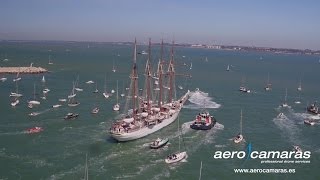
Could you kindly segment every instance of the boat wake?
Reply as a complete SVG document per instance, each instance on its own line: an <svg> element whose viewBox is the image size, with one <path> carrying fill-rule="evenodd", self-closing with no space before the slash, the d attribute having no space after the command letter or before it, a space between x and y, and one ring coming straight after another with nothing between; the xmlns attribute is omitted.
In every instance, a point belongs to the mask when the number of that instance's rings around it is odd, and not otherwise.
<svg viewBox="0 0 320 180"><path fill-rule="evenodd" d="M297 125L296 121L301 121L297 116L291 113L287 114L285 114L279 117L279 116L274 118L273 121L276 126L282 131L282 134L285 138L291 140L289 141L295 144L301 144L301 142L299 138L300 130Z"/></svg>
<svg viewBox="0 0 320 180"><path fill-rule="evenodd" d="M185 105L184 104L183 108L194 109L201 109L205 107L205 108L209 109L216 109L221 107L221 105L213 101L212 102L212 97L209 97L208 93L203 92L199 90L195 90L197 91L190 92L189 102L191 102L191 104Z"/></svg>
<svg viewBox="0 0 320 180"><path fill-rule="evenodd" d="M0 133L0 136L4 136L17 135L26 134L29 132L25 131L17 131L15 132L10 132Z"/></svg>

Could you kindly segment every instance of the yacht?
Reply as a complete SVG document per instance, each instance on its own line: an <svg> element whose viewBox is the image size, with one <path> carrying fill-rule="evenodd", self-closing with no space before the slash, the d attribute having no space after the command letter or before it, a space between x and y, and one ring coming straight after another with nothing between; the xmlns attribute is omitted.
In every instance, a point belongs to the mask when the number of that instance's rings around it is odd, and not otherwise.
<svg viewBox="0 0 320 180"><path fill-rule="evenodd" d="M162 147L166 145L168 142L169 141L168 138L163 139L159 138L158 137L155 141L150 144L150 148L153 149L157 149Z"/></svg>

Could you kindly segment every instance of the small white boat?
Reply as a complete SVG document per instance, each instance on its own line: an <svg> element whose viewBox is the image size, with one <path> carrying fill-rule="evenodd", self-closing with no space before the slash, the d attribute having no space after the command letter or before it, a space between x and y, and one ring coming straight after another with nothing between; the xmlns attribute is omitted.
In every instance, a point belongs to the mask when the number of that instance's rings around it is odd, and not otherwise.
<svg viewBox="0 0 320 180"><path fill-rule="evenodd" d="M35 100L30 100L32 101L28 101L28 104L36 105L40 105L40 102Z"/></svg>
<svg viewBox="0 0 320 180"><path fill-rule="evenodd" d="M181 91L183 88L183 87L179 85L178 87Z"/></svg>
<svg viewBox="0 0 320 180"><path fill-rule="evenodd" d="M301 104L301 101L296 101L293 103L297 104Z"/></svg>
<svg viewBox="0 0 320 180"><path fill-rule="evenodd" d="M93 84L95 82L91 80L90 80L85 83L87 84Z"/></svg>
<svg viewBox="0 0 320 180"><path fill-rule="evenodd" d="M249 93L251 92L251 90L246 88L247 87L241 86L240 86L239 90L240 92Z"/></svg>
<svg viewBox="0 0 320 180"><path fill-rule="evenodd" d="M97 114L98 113L100 109L98 107L94 107L96 108L92 109L91 113L93 114Z"/></svg>
<svg viewBox="0 0 320 180"><path fill-rule="evenodd" d="M282 112L278 114L277 117L277 118L281 119L287 117L283 114L285 113L282 113Z"/></svg>
<svg viewBox="0 0 320 180"><path fill-rule="evenodd" d="M112 94L115 93L115 90L112 89L111 92Z"/></svg>
<svg viewBox="0 0 320 180"><path fill-rule="evenodd" d="M243 135L241 134L239 134L233 139L234 143L241 143L244 139Z"/></svg>
<svg viewBox="0 0 320 180"><path fill-rule="evenodd" d="M46 82L45 77L44 75L41 80L42 83L45 83Z"/></svg>
<svg viewBox="0 0 320 180"><path fill-rule="evenodd" d="M70 94L72 95L68 95L69 100L70 99L75 97L77 95L75 94Z"/></svg>
<svg viewBox="0 0 320 180"><path fill-rule="evenodd" d="M84 90L81 88L75 88L76 91L82 92Z"/></svg>
<svg viewBox="0 0 320 180"><path fill-rule="evenodd" d="M73 113L69 113L63 118L66 120L71 120L76 118L80 115L79 114Z"/></svg>
<svg viewBox="0 0 320 180"><path fill-rule="evenodd" d="M28 115L31 116L36 116L40 114L41 113L36 112L32 112Z"/></svg>
<svg viewBox="0 0 320 180"><path fill-rule="evenodd" d="M226 71L230 71L230 65L228 65Z"/></svg>
<svg viewBox="0 0 320 180"><path fill-rule="evenodd" d="M120 96L123 97L126 95L123 93L121 93Z"/></svg>
<svg viewBox="0 0 320 180"><path fill-rule="evenodd" d="M11 102L11 106L14 107L18 105L20 101L18 101L20 100L16 98L15 100Z"/></svg>
<svg viewBox="0 0 320 180"><path fill-rule="evenodd" d="M51 61L51 55L49 55L49 60L48 64L51 65L54 63Z"/></svg>
<svg viewBox="0 0 320 180"><path fill-rule="evenodd" d="M294 145L293 148L294 151L297 152L302 152L302 150L298 145Z"/></svg>
<svg viewBox="0 0 320 180"><path fill-rule="evenodd" d="M168 142L169 141L168 138L163 139L159 138L157 138L154 142L150 143L150 148L153 149L157 149L162 147L166 145Z"/></svg>
<svg viewBox="0 0 320 180"><path fill-rule="evenodd" d="M57 108L63 106L61 104L57 104L52 106L53 108Z"/></svg>
<svg viewBox="0 0 320 180"><path fill-rule="evenodd" d="M23 95L19 93L17 93L11 92L9 96L10 97L22 97Z"/></svg>
<svg viewBox="0 0 320 180"><path fill-rule="evenodd" d="M44 95L45 94L51 91L49 90L51 89L46 88L44 89L43 90Z"/></svg>
<svg viewBox="0 0 320 180"><path fill-rule="evenodd" d="M119 111L120 109L120 105L119 104L115 104L113 107L114 112L115 111Z"/></svg>
<svg viewBox="0 0 320 180"><path fill-rule="evenodd" d="M72 102L67 104L69 105L67 106L74 107L80 105L80 103L78 102Z"/></svg>
<svg viewBox="0 0 320 180"><path fill-rule="evenodd" d="M301 78L300 81L299 85L297 89L297 91L302 91L302 89Z"/></svg>
<svg viewBox="0 0 320 180"><path fill-rule="evenodd" d="M8 79L4 77L3 77L1 79L0 77L0 81L4 82Z"/></svg>
<svg viewBox="0 0 320 180"><path fill-rule="evenodd" d="M109 93L104 92L103 95L106 99L110 97L109 94Z"/></svg>
<svg viewBox="0 0 320 180"><path fill-rule="evenodd" d="M68 100L64 99L60 99L57 101L62 102L66 102Z"/></svg>
<svg viewBox="0 0 320 180"><path fill-rule="evenodd" d="M311 119L306 119L303 121L305 122L303 123L311 126L315 125L315 121Z"/></svg>
<svg viewBox="0 0 320 180"><path fill-rule="evenodd" d="M175 163L187 158L187 154L184 150L184 152L180 152L174 153L168 156L167 157L165 160L166 163L170 164Z"/></svg>
<svg viewBox="0 0 320 180"><path fill-rule="evenodd" d="M13 81L14 82L22 80L21 79L21 77L16 77L18 78L14 78Z"/></svg>

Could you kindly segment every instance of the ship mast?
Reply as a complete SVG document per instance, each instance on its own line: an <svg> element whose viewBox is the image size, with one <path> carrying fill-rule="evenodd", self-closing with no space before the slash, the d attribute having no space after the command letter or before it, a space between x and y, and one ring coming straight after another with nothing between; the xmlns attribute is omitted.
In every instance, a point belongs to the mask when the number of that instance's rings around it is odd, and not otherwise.
<svg viewBox="0 0 320 180"><path fill-rule="evenodd" d="M162 83L163 75L162 77L163 73L163 49L164 51L163 46L163 40L162 38L161 47L161 52L160 59L158 65L158 76L159 80L158 78L159 90L159 96L158 105L161 110L162 100L163 87Z"/></svg>
<svg viewBox="0 0 320 180"><path fill-rule="evenodd" d="M145 97L147 100L147 111L149 115L151 112L151 105L150 100L152 99L151 95L152 97L151 86L152 80L151 63L151 40L149 37L148 57L148 59L147 60L145 72L146 78L145 86L146 90L146 97Z"/></svg>
<svg viewBox="0 0 320 180"><path fill-rule="evenodd" d="M175 87L174 86L175 83L174 82L175 75L174 64L174 54L173 50L174 44L174 40L172 43L171 54L171 56L168 68L169 80L169 97L168 102L171 103L173 99L173 92Z"/></svg>
<svg viewBox="0 0 320 180"><path fill-rule="evenodd" d="M133 113L132 111L132 116L134 119L135 122L136 118L136 117L138 105L137 98L138 100L138 78L137 65L136 61L137 59L136 55L137 49L136 45L137 43L135 38L134 47L133 60L133 64L132 71L130 76L131 80L130 87L131 92L128 93L132 95L127 97L127 103L129 102L128 99L129 98L131 97L132 98L132 107ZM126 104L126 107L129 105L127 104Z"/></svg>

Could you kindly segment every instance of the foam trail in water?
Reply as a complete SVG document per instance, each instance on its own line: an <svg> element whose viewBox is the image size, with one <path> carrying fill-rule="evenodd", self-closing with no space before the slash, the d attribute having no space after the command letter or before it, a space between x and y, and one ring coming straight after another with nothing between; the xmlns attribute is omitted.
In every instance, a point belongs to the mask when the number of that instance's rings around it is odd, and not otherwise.
<svg viewBox="0 0 320 180"><path fill-rule="evenodd" d="M190 92L189 102L193 103L191 104L185 105L184 108L195 109L201 109L205 107L206 108L213 108L215 109L221 107L221 105L213 101L212 102L212 97L210 97L209 98L208 93L203 92L199 90L195 90L197 91Z"/></svg>
<svg viewBox="0 0 320 180"><path fill-rule="evenodd" d="M290 119L287 117L291 115L282 115L281 117L277 117L273 119L273 121L275 124L281 131L282 129L283 134L287 139L288 137L290 141L295 144L299 144L300 140L298 138L299 134L299 130L296 124L293 119L293 118L290 117Z"/></svg>

